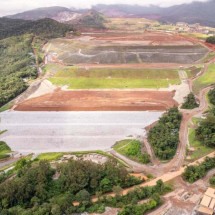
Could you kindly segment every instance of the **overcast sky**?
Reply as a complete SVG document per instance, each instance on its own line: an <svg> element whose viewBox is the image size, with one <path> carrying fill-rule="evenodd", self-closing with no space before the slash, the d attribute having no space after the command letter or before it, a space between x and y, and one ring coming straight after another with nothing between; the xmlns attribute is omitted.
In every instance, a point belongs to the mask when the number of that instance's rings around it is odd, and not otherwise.
<svg viewBox="0 0 215 215"><path fill-rule="evenodd" d="M167 6L184 3L188 3L194 1L192 0L141 0L0 0L0 16L12 14L40 7L57 6L73 7L82 8L88 8L93 5L98 4L118 4L116 3L125 4L132 4L147 5L151 4L163 6ZM197 0L204 2L208 0Z"/></svg>

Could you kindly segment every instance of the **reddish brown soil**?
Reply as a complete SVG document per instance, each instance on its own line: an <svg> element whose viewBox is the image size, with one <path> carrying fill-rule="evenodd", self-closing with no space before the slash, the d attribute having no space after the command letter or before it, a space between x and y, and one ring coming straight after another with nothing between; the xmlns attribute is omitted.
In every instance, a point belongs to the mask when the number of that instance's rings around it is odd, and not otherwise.
<svg viewBox="0 0 215 215"><path fill-rule="evenodd" d="M157 44L162 45L162 43L166 44L179 45L177 44L182 45L183 41L185 46L186 44L187 46L188 41L189 43L190 41L191 45L196 43L195 41L191 41L179 35L161 32L146 32L143 34L137 34L127 33L123 32L123 33L118 32L114 33L110 32L107 32L103 34L91 34L90 36L96 37L95 38L95 40L99 40L116 41L151 41L151 44ZM178 43L181 42L180 44Z"/></svg>
<svg viewBox="0 0 215 215"><path fill-rule="evenodd" d="M175 63L140 63L142 64L138 63L140 64L78 64L79 67L88 68L132 68L149 69L174 69L179 68L183 65ZM192 64L186 64L187 67L192 66L194 65Z"/></svg>
<svg viewBox="0 0 215 215"><path fill-rule="evenodd" d="M89 91L85 90L81 91L66 91L58 90L53 93L48 94L35 98L27 100L22 103L18 104L15 108L15 110L22 111L132 111L155 110L165 110L178 104L173 100L174 92L154 91Z"/></svg>

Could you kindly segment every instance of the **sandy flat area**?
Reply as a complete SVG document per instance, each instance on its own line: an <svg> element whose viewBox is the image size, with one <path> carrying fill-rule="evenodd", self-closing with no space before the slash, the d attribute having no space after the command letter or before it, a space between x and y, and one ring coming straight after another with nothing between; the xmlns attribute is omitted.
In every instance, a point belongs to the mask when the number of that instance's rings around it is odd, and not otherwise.
<svg viewBox="0 0 215 215"><path fill-rule="evenodd" d="M0 130L9 130L1 136L1 139L6 142L14 151L18 151L23 153L30 152L38 153L45 152L87 151L88 150L108 150L117 141L128 138L145 136L145 127L154 122L162 115L162 112L150 112L146 111L140 112L25 112L9 111L1 113L1 119Z"/></svg>

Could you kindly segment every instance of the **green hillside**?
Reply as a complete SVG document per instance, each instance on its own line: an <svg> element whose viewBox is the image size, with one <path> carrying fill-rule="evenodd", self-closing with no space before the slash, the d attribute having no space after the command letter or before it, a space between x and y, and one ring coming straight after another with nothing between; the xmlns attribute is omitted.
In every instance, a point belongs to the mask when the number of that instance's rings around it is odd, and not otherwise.
<svg viewBox="0 0 215 215"><path fill-rule="evenodd" d="M28 34L31 33L35 35L41 36L45 38L53 38L65 36L66 32L73 30L73 28L69 25L63 24L56 21L48 18L35 21L31 21L15 19L4 18L0 18L0 39L8 38L9 37L13 36L17 36L28 33Z"/></svg>

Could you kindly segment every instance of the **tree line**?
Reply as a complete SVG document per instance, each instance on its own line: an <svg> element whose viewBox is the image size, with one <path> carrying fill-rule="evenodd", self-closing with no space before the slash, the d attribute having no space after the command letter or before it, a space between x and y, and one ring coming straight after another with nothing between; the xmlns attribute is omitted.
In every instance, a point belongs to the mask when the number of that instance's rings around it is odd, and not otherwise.
<svg viewBox="0 0 215 215"><path fill-rule="evenodd" d="M196 135L196 139L200 141L203 144L210 147L215 147L215 107L213 106L207 111L205 119L202 119L199 124L199 125L195 131ZM208 95L209 101L211 104L215 105L215 89L211 89L213 90L210 90Z"/></svg>
<svg viewBox="0 0 215 215"><path fill-rule="evenodd" d="M1 214L17 214L18 210L20 215L27 214L48 214L43 212L49 210L50 214L53 214L51 212L60 207L60 214L65 214L67 210L75 212L83 211L91 207L90 197L93 195L99 196L103 194L111 191L128 187L141 183L141 180L130 175L126 169L120 165L114 160L110 160L104 164L97 164L89 161L77 160L71 160L67 163L59 164L56 169L53 169L47 161L34 162L23 159L17 163L15 168L16 172L16 177L8 180L8 176L1 179L0 190L0 208ZM81 204L77 207L74 207L71 203L78 200Z"/></svg>
<svg viewBox="0 0 215 215"><path fill-rule="evenodd" d="M183 178L190 183L192 183L196 181L201 178L202 178L206 175L208 171L214 168L215 168L215 157L211 158L207 157L204 161L204 162L198 165L194 165L188 166L183 174Z"/></svg>

